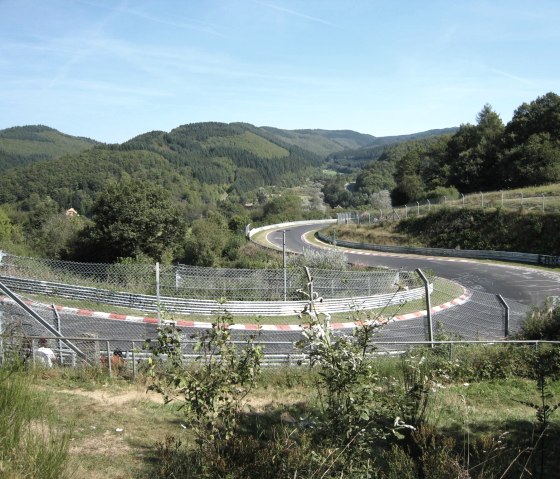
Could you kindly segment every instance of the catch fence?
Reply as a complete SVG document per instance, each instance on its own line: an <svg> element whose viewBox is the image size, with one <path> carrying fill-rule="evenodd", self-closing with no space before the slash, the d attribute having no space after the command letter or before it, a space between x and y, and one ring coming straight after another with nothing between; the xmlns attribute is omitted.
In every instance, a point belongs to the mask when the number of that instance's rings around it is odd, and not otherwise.
<svg viewBox="0 0 560 479"><path fill-rule="evenodd" d="M74 311L61 310L52 305L21 301L22 305L6 298L0 301L0 358L5 358L16 350L26 361L35 362L39 338L46 338L58 361L63 366L95 365L109 369L114 365L118 371L134 374L141 370L151 353L141 348L147 339L155 340L158 336L157 321L148 322L116 316L94 317L78 310ZM526 306L491 294L466 291L460 304L443 304L437 299L449 296L449 283L440 281L436 278L429 296L430 301L425 297L415 313L404 313L404 305L388 307L373 313L358 309L344 319L337 318L331 322L332 335L350 335L354 327L362 322L376 320L383 316L390 321L378 331L372 339L379 353L397 353L427 340L431 346L442 340L478 340L501 342L510 334L519 330L528 310ZM241 347L249 335L254 337L254 344L262 346L264 354L264 366L291 366L307 362L307 356L295 345L301 338L306 318L301 318L302 325L257 326L253 325L232 325L231 330L233 341ZM210 323L193 323L179 320L175 323L181 330L184 361L191 361L196 355L193 349L194 337L202 332L202 328L212 327ZM125 361L112 362L113 355L117 350ZM420 309L431 304L430 315Z"/></svg>
<svg viewBox="0 0 560 479"><path fill-rule="evenodd" d="M423 216L443 208L454 208L499 209L523 211L560 212L560 196L552 194L542 194L534 196L527 196L521 191L501 191L485 193L483 192L466 195L461 194L461 199L452 199L444 196L420 200L399 207L373 208L368 211L356 212L358 211L337 213L337 224L373 224L380 221L396 221L407 218Z"/></svg>
<svg viewBox="0 0 560 479"><path fill-rule="evenodd" d="M325 299L323 307L331 312L346 311L355 298L370 299L370 307L377 307L390 300L398 303L422 297L422 283L415 273L398 270L337 271L321 269L296 267L272 270L261 270L210 268L181 265L167 265L83 263L22 257L4 254L0 261L0 281L10 288L23 293L76 300L82 303L100 303L135 309L146 312L192 314L213 314L227 305L228 312L235 315L290 315L303 308L309 272L313 278L315 292Z"/></svg>

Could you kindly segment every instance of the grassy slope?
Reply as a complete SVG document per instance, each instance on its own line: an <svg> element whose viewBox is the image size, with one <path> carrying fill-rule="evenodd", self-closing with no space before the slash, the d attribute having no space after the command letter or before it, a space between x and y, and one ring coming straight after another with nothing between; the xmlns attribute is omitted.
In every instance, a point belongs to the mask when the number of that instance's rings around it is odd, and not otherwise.
<svg viewBox="0 0 560 479"><path fill-rule="evenodd" d="M544 213L560 213L560 184L552 184L513 190L488 192L465 196L464 207L480 209L484 202L484 211L489 213L495 212L499 207L506 215L508 211L516 214L533 213L540 215L543 211L544 203ZM338 238L354 242L387 245L412 246L429 246L421 237L399 231L397 227L398 222L388 221L372 224L367 224L367 217L364 224L336 225L336 233ZM460 211L463 207L463 201L460 199L437 204L432 201L431 212L438 212L444 207ZM416 207L409 207L407 213L409 219L414 219L418 213ZM420 217L425 216L428 212L428 208L423 201L420 210ZM400 207L395 209L401 218L405 217L405 209ZM438 247L447 247L454 248L456 243ZM330 228L326 234L332 234ZM452 233L458 231L449 231L448 236ZM493 249L507 249L503 247Z"/></svg>
<svg viewBox="0 0 560 479"><path fill-rule="evenodd" d="M250 131L247 131L239 135L224 137L213 137L203 142L203 148L208 149L215 147L224 147L244 150L263 158L271 159L284 157L289 155L288 150L272 143Z"/></svg>
<svg viewBox="0 0 560 479"><path fill-rule="evenodd" d="M54 404L65 404L57 408L60 427L72 430L69 466L75 477L86 479L152 477L157 442L161 442L170 434L188 444L191 437L182 413L173 404L164 406L159 396L146 393L146 384L141 381L131 383L120 378L111 380L101 371L54 370L36 373L36 386L48 395ZM518 379L505 379L472 383L451 383L433 391L428 417L431 423L459 438L469 435L472 445L476 439L484 436L496 438L504 432L520 437L529 437L535 425L535 412L516 401L521 400L537 402L538 398L533 381ZM312 411L316 404L316 394L306 368L295 368L291 370L267 370L248 399L250 416L269 426L280 426L282 413L287 411L296 416L303 411ZM560 395L560 381L551 383L552 393L557 399ZM554 414L551 419L555 428L560 427L560 414ZM387 372L394 371L394 365L386 364ZM296 427L288 424L288 432ZM557 441L549 444L558 446Z"/></svg>

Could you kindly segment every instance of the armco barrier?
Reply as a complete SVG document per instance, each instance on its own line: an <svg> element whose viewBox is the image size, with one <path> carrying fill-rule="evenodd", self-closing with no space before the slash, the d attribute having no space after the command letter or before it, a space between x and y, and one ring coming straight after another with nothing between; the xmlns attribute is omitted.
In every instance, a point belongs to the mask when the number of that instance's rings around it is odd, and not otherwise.
<svg viewBox="0 0 560 479"><path fill-rule="evenodd" d="M336 239L335 238L334 243L339 246L350 248L393 253L415 254L427 256L439 256L478 259L484 259L517 262L535 264L560 265L560 257L528 253L485 250L470 250L435 248L429 248L398 246L380 245L352 242ZM333 244L333 238L318 232L315 236L320 240L329 244Z"/></svg>
<svg viewBox="0 0 560 479"><path fill-rule="evenodd" d="M250 239L256 234L263 231L281 229L285 229L296 226L300 226L316 224L327 225L334 224L338 223L336 219L328 219L324 220L319 220L297 221L289 222L258 227L253 229L247 228L247 237Z"/></svg>
<svg viewBox="0 0 560 479"><path fill-rule="evenodd" d="M210 300L185 299L161 296L159 299L155 296L113 291L97 288L42 281L5 276L0 276L0 281L10 289L31 294L39 294L85 301L94 301L116 306L129 307L146 311L158 311L158 307L170 313L210 315L226 310L233 315L278 316L294 315L302 311L309 301L233 301L221 302ZM332 313L371 309L418 299L424 297L424 287L364 297L324 299L320 302L316 302L316 307L319 312ZM429 288L434 288L432 283Z"/></svg>

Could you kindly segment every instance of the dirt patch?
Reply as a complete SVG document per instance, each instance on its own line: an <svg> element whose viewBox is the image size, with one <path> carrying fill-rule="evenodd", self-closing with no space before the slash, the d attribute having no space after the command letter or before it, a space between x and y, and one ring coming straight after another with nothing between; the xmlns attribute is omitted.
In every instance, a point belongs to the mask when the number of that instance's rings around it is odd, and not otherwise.
<svg viewBox="0 0 560 479"><path fill-rule="evenodd" d="M81 439L74 444L72 440L69 452L74 455L98 455L115 457L120 456L127 456L131 454L133 449L126 441L125 434L112 431L105 431L102 436L88 437Z"/></svg>
<svg viewBox="0 0 560 479"><path fill-rule="evenodd" d="M77 389L65 390L59 390L58 393L81 396L108 405L122 405L131 402L144 401L148 400L157 403L162 403L162 396L154 392L141 388L133 390L129 390L122 392L95 390L90 391Z"/></svg>

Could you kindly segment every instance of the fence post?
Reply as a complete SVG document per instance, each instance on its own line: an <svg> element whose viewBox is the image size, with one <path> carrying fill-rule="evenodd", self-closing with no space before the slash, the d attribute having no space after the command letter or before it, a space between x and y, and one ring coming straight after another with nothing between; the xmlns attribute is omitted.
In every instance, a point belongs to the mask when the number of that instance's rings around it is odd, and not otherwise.
<svg viewBox="0 0 560 479"><path fill-rule="evenodd" d="M417 203L417 216L420 216L420 208L419 201L415 202Z"/></svg>
<svg viewBox="0 0 560 479"><path fill-rule="evenodd" d="M419 267L415 270L424 284L426 299L427 322L428 324L428 340L431 344L432 349L434 347L433 338L433 327L431 311L431 301L429 287L429 281Z"/></svg>
<svg viewBox="0 0 560 479"><path fill-rule="evenodd" d="M50 304L53 310L56 322L56 329L58 332L60 337L62 336L61 325L61 321L60 316L54 304ZM62 343L62 342L59 338L58 342L59 356L59 364L61 365L63 364Z"/></svg>
<svg viewBox="0 0 560 479"><path fill-rule="evenodd" d="M157 314L158 326L161 326L161 321L160 300L160 266L159 262L156 262L155 267L155 284L156 292L157 310Z"/></svg>
<svg viewBox="0 0 560 479"><path fill-rule="evenodd" d="M113 378L112 377L112 369L111 358L110 343L108 339L106 342L106 343L107 365L109 374L109 377Z"/></svg>
<svg viewBox="0 0 560 479"><path fill-rule="evenodd" d="M504 193L505 192L501 191L501 206L503 209L504 201Z"/></svg>
<svg viewBox="0 0 560 479"><path fill-rule="evenodd" d="M5 360L4 354L3 333L3 312L0 306L0 364L3 364ZM0 252L0 261L1 259L1 250Z"/></svg>
<svg viewBox="0 0 560 479"><path fill-rule="evenodd" d="M287 274L286 251L286 230L282 230L282 244L283 266L283 296L285 302L287 299Z"/></svg>
<svg viewBox="0 0 560 479"><path fill-rule="evenodd" d="M465 203L465 197L463 193L461 193L462 199L462 206L464 209Z"/></svg>
<svg viewBox="0 0 560 479"><path fill-rule="evenodd" d="M131 353L132 367L132 371L133 379L137 378L136 377L136 369L135 350L135 343L133 340L131 343Z"/></svg>
<svg viewBox="0 0 560 479"><path fill-rule="evenodd" d="M498 294L497 297L500 302L503 306L505 310L504 321L504 336L506 339L509 335L510 312L510 308L505 300L502 296Z"/></svg>
<svg viewBox="0 0 560 479"><path fill-rule="evenodd" d="M542 194L542 210L544 213L545 209L545 196L543 192Z"/></svg>

